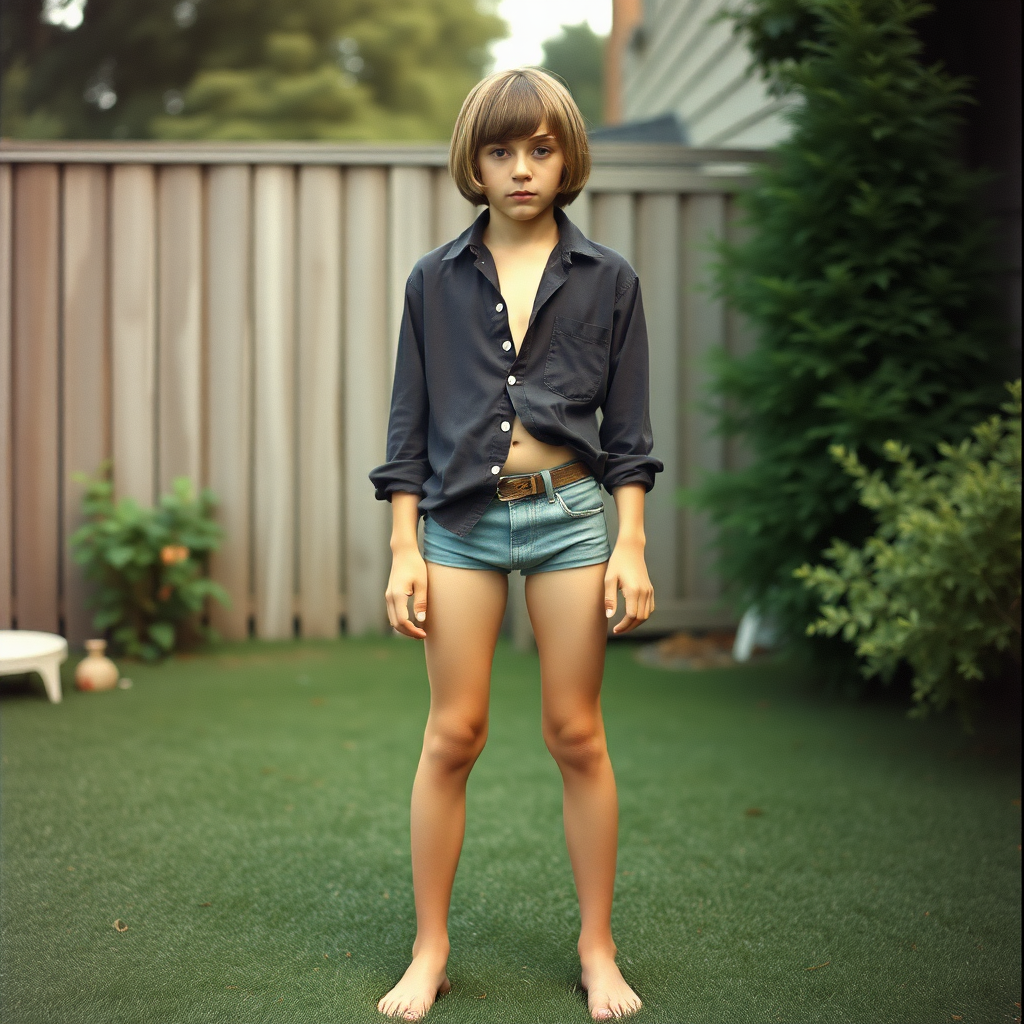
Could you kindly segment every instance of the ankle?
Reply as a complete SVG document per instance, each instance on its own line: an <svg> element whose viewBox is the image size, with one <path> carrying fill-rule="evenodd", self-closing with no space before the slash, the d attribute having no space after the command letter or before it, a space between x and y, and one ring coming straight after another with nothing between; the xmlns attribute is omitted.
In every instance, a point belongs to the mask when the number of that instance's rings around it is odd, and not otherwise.
<svg viewBox="0 0 1024 1024"><path fill-rule="evenodd" d="M413 958L426 957L443 963L447 961L450 951L450 945L447 935L417 937L413 944L412 951Z"/></svg>
<svg viewBox="0 0 1024 1024"><path fill-rule="evenodd" d="M577 946L578 953L583 964L595 960L603 960L610 959L614 961L617 954L617 948L614 941L609 937L597 939L580 939Z"/></svg>

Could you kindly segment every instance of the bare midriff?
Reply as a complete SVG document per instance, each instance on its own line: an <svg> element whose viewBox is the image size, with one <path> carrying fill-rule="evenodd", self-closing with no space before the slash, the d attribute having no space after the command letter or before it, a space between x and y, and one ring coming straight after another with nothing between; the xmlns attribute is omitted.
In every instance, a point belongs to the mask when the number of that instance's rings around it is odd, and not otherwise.
<svg viewBox="0 0 1024 1024"><path fill-rule="evenodd" d="M517 416L512 423L511 435L511 443L507 459L501 471L501 475L507 475L537 472L544 469L549 469L575 459L576 455L569 447L551 445L540 441L531 435Z"/></svg>

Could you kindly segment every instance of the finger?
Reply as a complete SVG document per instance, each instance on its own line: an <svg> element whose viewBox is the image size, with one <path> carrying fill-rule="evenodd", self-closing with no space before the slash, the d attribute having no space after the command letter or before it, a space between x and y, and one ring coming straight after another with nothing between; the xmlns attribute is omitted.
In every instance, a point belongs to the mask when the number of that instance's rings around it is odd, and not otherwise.
<svg viewBox="0 0 1024 1024"><path fill-rule="evenodd" d="M632 587L628 591L624 591L625 604L627 617L637 621L639 612L640 593L638 588Z"/></svg>
<svg viewBox="0 0 1024 1024"><path fill-rule="evenodd" d="M426 635L424 630L410 620L408 608L408 600L412 593L402 593L396 602L397 616L398 621L396 628L405 635L417 639L423 639Z"/></svg>
<svg viewBox="0 0 1024 1024"><path fill-rule="evenodd" d="M427 615L427 578L424 576L413 581L413 611L415 620L420 623L425 622Z"/></svg>
<svg viewBox="0 0 1024 1024"><path fill-rule="evenodd" d="M610 618L614 615L617 605L618 576L612 574L605 577L605 589L604 604L606 617Z"/></svg>
<svg viewBox="0 0 1024 1024"><path fill-rule="evenodd" d="M636 588L631 587L623 591L625 602L625 614L613 631L616 633L624 633L635 627L638 623L638 604L639 594Z"/></svg>

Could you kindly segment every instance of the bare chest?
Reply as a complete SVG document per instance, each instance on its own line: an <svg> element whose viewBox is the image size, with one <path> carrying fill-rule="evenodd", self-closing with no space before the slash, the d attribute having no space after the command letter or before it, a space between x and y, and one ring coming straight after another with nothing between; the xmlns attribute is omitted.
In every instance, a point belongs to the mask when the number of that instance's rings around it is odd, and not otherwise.
<svg viewBox="0 0 1024 1024"><path fill-rule="evenodd" d="M546 264L548 255L545 251L534 256L517 254L513 258L495 253L494 257L502 298L506 306L510 331L517 354L527 331L536 296Z"/></svg>

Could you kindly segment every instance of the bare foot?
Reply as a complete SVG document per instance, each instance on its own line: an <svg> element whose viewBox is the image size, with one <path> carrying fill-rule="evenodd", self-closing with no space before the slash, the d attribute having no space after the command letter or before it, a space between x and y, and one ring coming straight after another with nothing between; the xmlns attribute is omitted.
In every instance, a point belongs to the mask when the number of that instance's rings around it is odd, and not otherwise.
<svg viewBox="0 0 1024 1024"><path fill-rule="evenodd" d="M582 986L587 993L590 1014L594 1020L608 1020L627 1016L637 1012L641 1008L642 1002L624 979L611 954L581 955L582 969Z"/></svg>
<svg viewBox="0 0 1024 1024"><path fill-rule="evenodd" d="M438 996L446 994L452 988L446 974L446 958L425 952L414 956L402 979L378 1002L377 1009L387 1016L407 1021L417 1021L422 1019L430 1009Z"/></svg>

